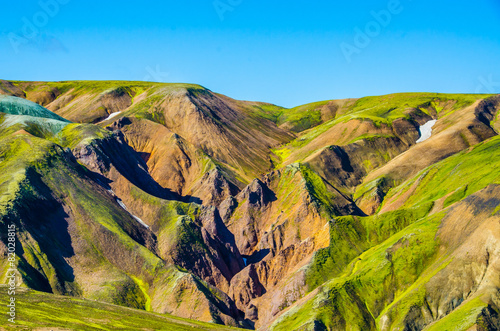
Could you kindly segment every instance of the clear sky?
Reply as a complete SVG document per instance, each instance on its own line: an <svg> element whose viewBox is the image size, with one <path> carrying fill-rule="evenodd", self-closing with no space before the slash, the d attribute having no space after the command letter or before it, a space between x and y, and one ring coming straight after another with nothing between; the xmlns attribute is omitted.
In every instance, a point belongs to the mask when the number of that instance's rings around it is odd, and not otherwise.
<svg viewBox="0 0 500 331"><path fill-rule="evenodd" d="M237 99L265 101L288 107L321 100L414 91L472 93L500 92L500 0L457 1L439 0L371 0L339 1L199 0L119 1L69 0L20 1L3 1L0 13L0 79L21 80L142 80L195 83Z"/></svg>

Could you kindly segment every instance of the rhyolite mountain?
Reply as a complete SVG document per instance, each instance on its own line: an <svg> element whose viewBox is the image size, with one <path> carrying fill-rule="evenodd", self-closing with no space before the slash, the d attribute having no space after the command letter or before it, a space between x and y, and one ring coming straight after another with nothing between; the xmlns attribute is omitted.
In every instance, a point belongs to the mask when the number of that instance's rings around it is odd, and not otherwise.
<svg viewBox="0 0 500 331"><path fill-rule="evenodd" d="M500 330L500 95L411 93L319 102L288 109L266 103L235 100L197 85L110 81L31 82L0 81L0 206L2 283L6 283L7 257L6 225L16 224L18 285L23 288L18 325L29 327L68 327L76 329L223 329L227 327L272 330ZM430 138L421 142L422 125L436 119ZM76 312L80 307L89 311L85 316ZM47 314L58 316L41 320Z"/></svg>

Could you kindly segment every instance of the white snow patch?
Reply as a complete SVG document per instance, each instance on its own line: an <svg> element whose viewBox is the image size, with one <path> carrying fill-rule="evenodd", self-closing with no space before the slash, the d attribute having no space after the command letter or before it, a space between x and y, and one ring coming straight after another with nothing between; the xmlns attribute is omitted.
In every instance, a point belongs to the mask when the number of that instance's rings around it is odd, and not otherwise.
<svg viewBox="0 0 500 331"><path fill-rule="evenodd" d="M119 205L126 211L137 221L145 227L148 228L150 227L143 221L138 217L132 214L128 209L121 199L118 198L115 194L113 190L109 189L108 192L111 193Z"/></svg>
<svg viewBox="0 0 500 331"><path fill-rule="evenodd" d="M138 217L132 214L131 215L132 217L136 219L136 221L137 221L145 227L148 228L150 227L143 221Z"/></svg>
<svg viewBox="0 0 500 331"><path fill-rule="evenodd" d="M432 120L419 127L420 135L421 135L419 139L415 142L418 143L422 142L430 138L432 133L432 127L436 124L437 120Z"/></svg>
<svg viewBox="0 0 500 331"><path fill-rule="evenodd" d="M127 207L126 206L122 201L123 200L121 200L117 198L116 200L121 207L125 210L128 211Z"/></svg>
<svg viewBox="0 0 500 331"><path fill-rule="evenodd" d="M121 113L120 110L119 112L115 112L110 114L108 117L101 121L102 122L106 121L112 118L113 118Z"/></svg>
<svg viewBox="0 0 500 331"><path fill-rule="evenodd" d="M138 217L129 212L126 206L122 201L121 199L117 198L116 199L116 200L121 207L126 211L135 219L141 224L145 227L148 228L150 227Z"/></svg>

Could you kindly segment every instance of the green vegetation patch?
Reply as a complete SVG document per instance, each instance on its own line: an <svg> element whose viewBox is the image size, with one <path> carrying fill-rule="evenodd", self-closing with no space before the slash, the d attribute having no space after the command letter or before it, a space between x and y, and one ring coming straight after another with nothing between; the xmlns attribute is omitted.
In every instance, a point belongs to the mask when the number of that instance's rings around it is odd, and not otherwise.
<svg viewBox="0 0 500 331"><path fill-rule="evenodd" d="M346 116L358 118L365 118L372 119L377 122L383 122L390 124L394 119L408 117L406 111L410 109L419 109L427 114L429 108L434 109L438 114L445 108L440 105L449 103L448 108L450 112L466 107L478 100L488 97L482 94L450 94L428 93L398 93L381 96L366 97L359 99L351 110Z"/></svg>
<svg viewBox="0 0 500 331"><path fill-rule="evenodd" d="M282 125L286 123L290 128L291 131L296 132L301 132L316 126L322 123L321 112L321 107L326 105L331 101L322 101L299 106L289 109L283 110L280 115L276 121L277 125Z"/></svg>
<svg viewBox="0 0 500 331"><path fill-rule="evenodd" d="M327 187L327 185L323 179L306 165L300 163L300 170L306 185L305 185L313 200L317 204L317 208L325 213L325 217L330 217L338 214L332 203L336 195L332 191L332 189Z"/></svg>
<svg viewBox="0 0 500 331"><path fill-rule="evenodd" d="M400 118L410 118L410 112L417 111L429 114L434 111L438 116L443 116L448 115L459 109L466 107L472 104L477 100L486 98L492 95L474 94L449 94L427 93L398 93L389 95L366 97L359 99L342 114L337 114L336 118L324 123L320 123L308 130L302 132L300 136L288 144L278 149L273 151L276 155L283 156L282 161L295 150L302 148L333 127L338 124L354 120L363 121L370 121L376 126L386 125L391 126L393 121ZM308 112L303 112L303 116L307 117ZM299 122L301 117L297 114Z"/></svg>
<svg viewBox="0 0 500 331"><path fill-rule="evenodd" d="M79 124L75 123L66 126L59 132L57 136L53 138L54 141L64 147L75 148L80 142L85 141L89 143L93 140L98 139L103 139L111 137L112 133L98 126L91 124Z"/></svg>
<svg viewBox="0 0 500 331"><path fill-rule="evenodd" d="M432 207L432 203L415 208L403 209L378 215L365 217L353 216L342 216L334 218L330 223L330 243L329 247L318 250L315 254L312 261L309 265L306 275L306 280L309 290L316 288L328 280L338 276L343 273L348 273L352 271L348 266L351 261L370 248L375 246L412 224L420 220L426 216Z"/></svg>
<svg viewBox="0 0 500 331"><path fill-rule="evenodd" d="M10 135L0 140L0 215L6 213L8 209L12 208L16 198L20 197L24 194L30 194L30 188L28 184L27 174L27 168L45 159L49 159L53 156L60 152L60 147L46 140L26 135Z"/></svg>
<svg viewBox="0 0 500 331"><path fill-rule="evenodd" d="M251 114L253 114L258 118L264 118L271 121L277 124L279 120L281 115L286 109L280 106L274 105L275 104L263 103L258 103L257 105L253 105L251 109Z"/></svg>
<svg viewBox="0 0 500 331"><path fill-rule="evenodd" d="M424 330L431 331L462 331L469 330L472 326L476 324L478 317L484 308L488 306L487 303L483 302L479 297L477 297L465 303L463 303L449 314L431 325Z"/></svg>
<svg viewBox="0 0 500 331"><path fill-rule="evenodd" d="M432 216L423 218L400 231L383 242L367 250L351 262L342 276L333 279L318 288L318 294L301 305L293 307L272 324L272 330L295 330L308 325L317 325L328 329L349 328L357 330L375 329L375 319L393 299L406 290L423 274L426 269L435 259L439 245L435 237L439 227L443 214L436 214Z"/></svg>
<svg viewBox="0 0 500 331"><path fill-rule="evenodd" d="M56 328L76 330L180 330L237 330L233 328L185 319L166 314L158 314L99 302L43 293L29 290L19 290L16 294L16 323L11 325L3 322L3 326L13 330L30 328ZM0 288L0 300L7 303L9 299L6 288ZM1 305L0 310L2 316L7 316L7 305Z"/></svg>
<svg viewBox="0 0 500 331"><path fill-rule="evenodd" d="M410 187L418 180L420 181L414 193L408 198L403 207L414 206L431 202L450 194L445 201L445 207L450 205L482 189L491 184L500 184L500 137L496 136L492 138L476 145L472 148L461 152L430 166L422 171L413 178L394 188L387 193L387 198L394 197Z"/></svg>

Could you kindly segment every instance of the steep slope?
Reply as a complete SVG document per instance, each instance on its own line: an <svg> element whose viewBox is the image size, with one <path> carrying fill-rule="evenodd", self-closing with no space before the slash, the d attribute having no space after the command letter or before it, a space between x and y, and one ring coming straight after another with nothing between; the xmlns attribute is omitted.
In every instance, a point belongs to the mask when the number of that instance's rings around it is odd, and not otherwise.
<svg viewBox="0 0 500 331"><path fill-rule="evenodd" d="M235 273L239 271L243 263L231 235L220 221L218 215L212 208L199 206L194 204L184 204L179 201L171 201L182 198L174 193L164 189L148 174L148 167L135 151L123 141L123 136L120 131L110 133L102 128L86 137L73 147L74 156L100 179L105 180L114 197L124 204L131 213L147 224L158 237L158 253L161 258L186 268L213 285L226 290L229 281ZM76 129L71 127L61 133L68 135L67 131ZM194 240L201 245L194 245Z"/></svg>
<svg viewBox="0 0 500 331"><path fill-rule="evenodd" d="M418 137L418 126L435 117L451 113L460 110L485 97L484 95L460 95L417 93L402 93L375 97L367 97L356 100L351 100L336 112L334 117L328 121L309 130L303 131L296 140L276 151L281 156L283 164L289 164L304 159L320 149L333 145L343 146L348 145L358 140L367 139L374 140L378 138L394 137L400 140L400 144L409 146L414 145Z"/></svg>
<svg viewBox="0 0 500 331"><path fill-rule="evenodd" d="M419 171L428 166L458 152L476 144L497 134L489 123L495 119L500 107L500 97L494 96L483 100L479 100L470 106L453 111L441 111L442 115L438 119L432 130L432 137L420 143L369 174L358 188L355 197L360 207L371 214L379 207L382 197L389 189L412 177Z"/></svg>
<svg viewBox="0 0 500 331"><path fill-rule="evenodd" d="M171 189L175 193L184 197L188 200L199 202L208 205L217 205L228 196L235 194L239 190L235 183L242 185L235 174L219 165L203 151L197 148L178 135L159 124L146 119L142 119L123 117L107 128L123 132L128 143L141 157L145 162L151 176L160 186Z"/></svg>
<svg viewBox="0 0 500 331"><path fill-rule="evenodd" d="M125 210L114 196L98 185L89 181L71 158L71 154L66 154L55 145L46 142L43 150L33 150L30 146L42 144L34 138L22 134L2 140L2 167L11 174L15 172L9 168L14 166L20 174L9 181L2 179L2 188L7 189L2 194L2 221L4 225L12 223L16 224L20 251L18 269L26 286L36 289L61 294L86 297L144 309L160 304L164 307L168 302L176 302L175 285L166 286L174 274L166 268L168 261L161 260L161 247L157 247L156 235ZM204 302L195 316L191 316L193 312L185 307L182 312L175 303L176 312L203 320L235 323L233 317L238 314L229 299L222 294L214 295L217 290L188 274L179 272L174 279L186 279L182 289L190 288L200 305ZM38 158L24 161L12 153L22 153L28 150ZM158 287L165 292L149 297L157 290L149 292L152 287ZM188 256L181 256L179 260L189 262ZM195 262L201 255L194 254L191 258ZM73 168L67 165L68 159L74 164ZM2 251L7 252L3 244ZM26 162L26 169L21 167Z"/></svg>
<svg viewBox="0 0 500 331"><path fill-rule="evenodd" d="M0 79L0 95L6 95L24 98L26 97L26 93L20 88L11 82L4 80Z"/></svg>
<svg viewBox="0 0 500 331"><path fill-rule="evenodd" d="M269 118L273 118L272 111L268 111L269 105L249 102L237 101L222 95L216 94L198 85L108 81L109 82L11 82L15 86L25 91L27 99L40 103L58 114L75 122L97 123L106 120L110 115L123 116L122 112L126 115L149 119L163 125L212 157L236 169L242 177L249 181L255 176L271 167L268 150L275 145L289 141L293 136L278 128Z"/></svg>
<svg viewBox="0 0 500 331"><path fill-rule="evenodd" d="M1 127L0 151L2 172L0 190L0 218L3 226L13 223L17 227L18 247L18 265L20 285L43 291L95 299L142 309L169 312L196 319L240 326L240 315L231 299L214 285L224 288L243 263L235 246L230 244L230 234L223 236L225 228L210 212L196 205L181 206L179 202L157 198L171 212L148 224L133 214L120 198L110 189L113 182L101 174L115 173L110 178L130 179L130 187L142 192L147 199L156 198L136 187L144 185L154 194L153 180L140 165L140 159L131 148L121 141L119 133L112 133L91 125L69 124L59 134L50 138L64 146L73 147L75 156L71 151L43 138L36 137L23 130L14 132L3 120ZM174 268L175 263L183 266L196 275ZM4 241L0 246L4 256L8 253ZM83 164L88 164L87 168L78 163L76 157ZM193 240L198 240L199 245L193 245ZM192 305L199 307L193 312Z"/></svg>
<svg viewBox="0 0 500 331"><path fill-rule="evenodd" d="M21 98L10 96L0 95L0 112L9 114L14 115L24 115L34 117L50 119L69 123L69 121L57 115L43 107L35 103Z"/></svg>
<svg viewBox="0 0 500 331"><path fill-rule="evenodd" d="M498 209L500 192L498 120L500 96L412 93L320 102L287 109L270 104L234 100L196 85L134 82L0 82L0 111L0 216L2 227L12 222L17 225L19 285L47 292L91 299L154 312L255 329L324 330L410 330L459 328L493 329L499 326L498 267ZM6 267L6 240L2 236L0 265ZM435 123L428 139L424 139L423 124Z"/></svg>
<svg viewBox="0 0 500 331"><path fill-rule="evenodd" d="M486 198L472 197L473 201L466 201L456 207L460 212L452 211L445 216L439 214L420 220L381 244L359 255L346 269L345 275L326 283L306 297L275 322L271 329L295 329L306 326L334 330L341 330L350 327L362 329L421 329L432 322L443 323L440 319L453 311L464 316L469 316L466 323L453 325L461 330L466 330L486 316L498 316L498 280L494 275L498 274L498 254L492 252L498 244L498 216L487 218L494 209L488 209L478 215L477 202L498 206L497 191L487 190L485 194L494 194ZM486 216L486 218L473 218L480 223L476 233L473 224L466 233L455 231L460 213L468 209L473 210L476 216ZM449 247L449 240L444 233L453 233L456 244L449 250L443 249ZM495 327L499 321L493 320L491 327ZM471 219L466 218L462 224L467 224ZM433 239L437 235L440 241ZM473 301L472 306L467 303Z"/></svg>
<svg viewBox="0 0 500 331"><path fill-rule="evenodd" d="M16 307L20 313L16 318L16 323L8 326L11 330L24 329L37 329L44 328L54 330L64 329L79 330L129 330L142 328L146 330L170 330L174 331L197 330L237 330L233 328L188 320L169 315L161 315L104 303L67 297L28 290L17 290L16 295ZM9 298L3 289L0 293L0 297L3 302L7 302ZM0 310L3 316L7 316L7 307L3 304ZM145 320L147 320L147 326L144 328ZM43 319L38 317L43 315Z"/></svg>
<svg viewBox="0 0 500 331"><path fill-rule="evenodd" d="M378 329L387 330L400 328L420 330L427 326L439 329L448 323L457 327L452 321L462 321L459 330L467 330L475 324L494 329L498 324L498 283L499 232L500 174L492 167L484 168L485 163L496 164L500 161L497 151L500 146L500 139L496 136L466 152L460 153L424 170L422 174L401 186L407 188L417 182L416 195L398 210L369 217L337 217L330 225L330 247L317 253L307 272L311 289L323 284L294 305L274 323L272 329L321 328L340 331L348 326L363 329ZM447 200L447 209L440 212L443 198ZM390 192L390 196L400 194L401 187ZM426 181L418 181L421 176L429 176ZM323 285L325 275L332 278ZM463 183L469 190L459 190Z"/></svg>
<svg viewBox="0 0 500 331"><path fill-rule="evenodd" d="M469 108L472 104L481 102L483 95L459 95L420 93L402 93L376 97L367 97L355 100L342 101L341 107L337 105L332 118L300 133L297 139L273 151L281 158L280 164L286 165L299 161L307 164L326 181L344 194L354 199L364 213L372 214L376 210L388 189L384 186L391 180L390 176L374 176L386 163L397 164L390 160L397 159L402 160L403 155L414 155L405 152L412 149L416 151L422 146L430 143L416 144L420 135L419 126L439 116L443 120L438 122L438 127L443 123L449 131L460 137L459 131L471 132L471 143L476 143L495 134L488 124L484 124L484 116L474 113L474 108ZM440 143L442 157L448 156L460 151L461 147L449 148ZM415 160L405 158L405 165ZM391 176L394 169L387 165ZM304 116L308 118L310 111L306 111ZM436 156L434 162L442 159ZM420 150L415 155L424 152Z"/></svg>
<svg viewBox="0 0 500 331"><path fill-rule="evenodd" d="M296 107L289 109L281 109L275 122L282 128L297 133L310 129L335 118L339 114L343 113L353 105L356 100L354 99L348 99L344 100L334 100L317 102Z"/></svg>
<svg viewBox="0 0 500 331"><path fill-rule="evenodd" d="M235 197L229 198L221 204L220 211L222 218L230 231L234 234L236 243L241 253L245 258L246 267L231 280L230 294L240 310L245 311L246 318L253 320L257 328L289 305L290 295L283 295L281 287L283 279L294 273L309 262L315 251L328 246L328 222L331 216L356 213L356 206L333 187L323 180L308 167L302 164L293 164L281 170L275 171L267 175L261 180L255 180ZM305 293L299 289L295 289L297 297Z"/></svg>

